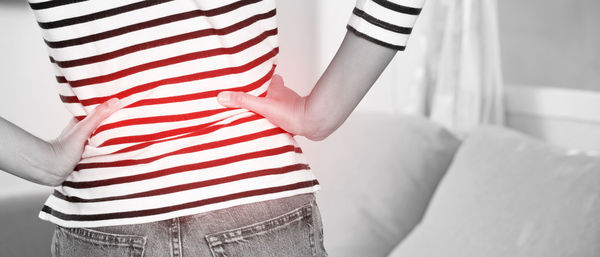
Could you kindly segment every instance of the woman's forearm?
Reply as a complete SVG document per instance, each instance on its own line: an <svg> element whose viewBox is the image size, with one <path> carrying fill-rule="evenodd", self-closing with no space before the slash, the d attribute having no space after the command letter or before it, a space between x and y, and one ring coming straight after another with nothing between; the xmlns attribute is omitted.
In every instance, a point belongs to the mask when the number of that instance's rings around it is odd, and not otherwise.
<svg viewBox="0 0 600 257"><path fill-rule="evenodd" d="M381 46L359 37L348 31L338 51L321 77L309 95L305 97L305 110L304 121L307 129L305 133L307 138L314 140L322 140L338 128L347 118L375 82L394 56L397 51L392 49Z"/></svg>
<svg viewBox="0 0 600 257"><path fill-rule="evenodd" d="M55 167L51 167L53 157L55 158L53 149L51 144L33 135L4 119L0 117L0 169L19 177L39 184L48 185L56 184L59 179L50 171Z"/></svg>
<svg viewBox="0 0 600 257"><path fill-rule="evenodd" d="M396 50L384 47L357 36L349 31L345 37L338 51L328 67L308 96L301 97L285 86L281 77L276 74L273 78L266 97L259 97L240 92L222 91L218 96L218 102L227 107L238 108L244 108L255 112L267 118L274 124L282 128L291 134L304 136L312 140L321 140L327 137L341 125L358 104L383 71L395 54Z"/></svg>
<svg viewBox="0 0 600 257"><path fill-rule="evenodd" d="M33 135L4 119L0 117L0 169L17 176L35 183L51 186L59 185L73 170L76 164L80 161L86 142L94 130L99 126L102 121L121 108L121 103L117 98L113 98L108 101L99 105L85 118L78 122L74 119L69 123L57 138L48 142Z"/></svg>

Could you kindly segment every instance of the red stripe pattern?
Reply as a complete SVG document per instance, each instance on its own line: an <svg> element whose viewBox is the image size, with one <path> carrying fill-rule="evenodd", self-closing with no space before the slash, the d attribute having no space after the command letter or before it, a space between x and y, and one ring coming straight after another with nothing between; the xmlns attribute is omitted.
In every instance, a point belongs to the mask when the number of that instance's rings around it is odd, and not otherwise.
<svg viewBox="0 0 600 257"><path fill-rule="evenodd" d="M225 90L245 92L263 98L274 73L278 51L275 0L28 0L42 31L54 69L60 99L77 120L81 120L98 105L114 97L120 98L125 106L102 123L92 135L75 170L49 197L40 213L40 218L68 227L89 227L132 224L156 221L249 203L317 191L319 185L292 135L273 125L263 117L244 109L225 108L216 101L217 94ZM358 0L347 26L349 31L372 42L402 51L425 0Z"/></svg>
<svg viewBox="0 0 600 257"><path fill-rule="evenodd" d="M241 91L258 96L265 96L267 87L275 71L278 48L274 1L245 0L231 1L100 0L72 1L30 2L50 53L50 61L55 68L60 100L79 121L98 105L113 97L119 97L125 106L102 123L92 135L80 161L75 170L49 197L40 213L41 218L66 227L90 227L150 222L237 205L316 191L319 186L293 137L261 116L243 109L225 108L217 103L215 96L223 90Z"/></svg>

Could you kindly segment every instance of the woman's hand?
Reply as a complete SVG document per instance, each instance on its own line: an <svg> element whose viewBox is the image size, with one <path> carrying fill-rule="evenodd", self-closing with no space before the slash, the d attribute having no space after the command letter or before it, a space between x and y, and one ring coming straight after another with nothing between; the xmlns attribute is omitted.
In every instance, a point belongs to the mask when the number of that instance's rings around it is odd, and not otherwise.
<svg viewBox="0 0 600 257"><path fill-rule="evenodd" d="M275 75L267 92L267 97L261 98L238 92L223 92L218 95L218 102L228 107L244 108L255 112L265 117L274 124L295 135L300 135L312 140L322 140L335 131L349 116L395 55L397 50L379 45L356 35L352 32L348 32L333 59L308 96L302 97L283 85L283 81L280 76Z"/></svg>
<svg viewBox="0 0 600 257"><path fill-rule="evenodd" d="M55 186L60 185L80 160L87 140L100 123L121 107L120 101L114 98L96 107L86 118L78 122L75 118L71 121L57 138L48 142L40 139L17 126L5 120L0 117L0 169L22 178L42 185Z"/></svg>
<svg viewBox="0 0 600 257"><path fill-rule="evenodd" d="M315 140L319 140L314 136L314 129L306 114L306 98L300 96L292 90L284 86L283 78L278 75L274 75L269 86L266 97L258 97L245 93L228 91L219 93L218 98L218 102L222 105L233 108L243 108L258 113L266 118L275 125L294 135L300 135Z"/></svg>
<svg viewBox="0 0 600 257"><path fill-rule="evenodd" d="M85 118L78 122L74 117L71 121L63 130L57 138L49 142L52 149L55 161L53 165L54 169L48 170L57 178L53 184L59 184L69 175L80 160L85 146L89 138L94 131L100 124L100 123L122 107L118 98L113 98L98 106Z"/></svg>

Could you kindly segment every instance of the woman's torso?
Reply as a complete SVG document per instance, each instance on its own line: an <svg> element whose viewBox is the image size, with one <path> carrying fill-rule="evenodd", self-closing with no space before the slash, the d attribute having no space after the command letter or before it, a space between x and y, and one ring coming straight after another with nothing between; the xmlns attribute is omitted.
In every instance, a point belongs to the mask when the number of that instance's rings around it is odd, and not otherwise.
<svg viewBox="0 0 600 257"><path fill-rule="evenodd" d="M97 105L113 97L120 98L125 107L104 121L93 134L76 169L47 201L40 214L42 218L66 227L89 227L150 222L253 202L315 191L319 186L292 136L258 115L243 109L225 108L217 103L215 96L222 90L241 91L263 97L275 68L278 48L274 1L166 0L139 1L107 0L70 1L56 0L44 2L29 1L41 28L58 81L58 92L67 109L80 120Z"/></svg>

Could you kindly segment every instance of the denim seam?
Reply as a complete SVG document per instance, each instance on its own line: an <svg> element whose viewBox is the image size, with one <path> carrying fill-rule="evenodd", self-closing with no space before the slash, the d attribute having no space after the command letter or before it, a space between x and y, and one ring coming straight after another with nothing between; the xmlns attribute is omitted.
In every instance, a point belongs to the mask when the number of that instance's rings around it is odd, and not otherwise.
<svg viewBox="0 0 600 257"><path fill-rule="evenodd" d="M135 257L139 256L139 257L143 256L144 251L147 238L144 236L115 234L97 231L85 228L70 228L57 226L58 230L82 241L95 245L100 245L127 248L130 252L130 256ZM56 245L58 256L60 256L60 247Z"/></svg>
<svg viewBox="0 0 600 257"><path fill-rule="evenodd" d="M302 220L303 219L307 219L312 220L312 204L308 204L277 217L239 228L207 235L205 237L206 241L208 242L210 247L219 247L226 243L235 242L241 239L257 235L264 234L277 229L293 222ZM310 237L312 241L312 232Z"/></svg>
<svg viewBox="0 0 600 257"><path fill-rule="evenodd" d="M314 216L313 214L314 208L312 200L310 203L310 218L308 224L310 226L309 239L311 249L313 257L316 257L317 253L316 251L315 236L315 231L314 231L316 227L314 223Z"/></svg>
<svg viewBox="0 0 600 257"><path fill-rule="evenodd" d="M183 255L182 251L180 222L179 218L175 218L171 220L171 225L169 229L170 231L169 235L170 235L171 256L174 257L180 257Z"/></svg>
<svg viewBox="0 0 600 257"><path fill-rule="evenodd" d="M58 243L60 239L58 238L59 234L59 230L58 226L56 226L54 232L54 237L52 245L52 255L53 257L57 257L61 256L60 254L59 247Z"/></svg>
<svg viewBox="0 0 600 257"><path fill-rule="evenodd" d="M73 228L59 227L59 229L77 238L85 241L89 243L102 245L127 246L132 246L138 248L144 248L146 239L144 236L132 235L127 235L115 234L97 231L89 229L79 228Z"/></svg>

